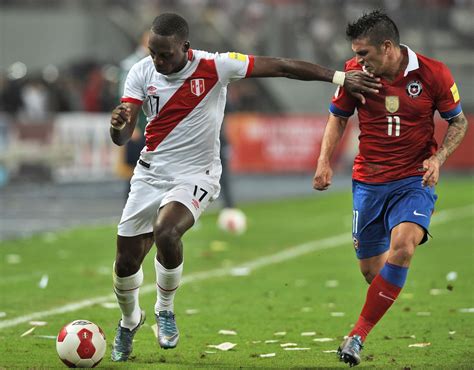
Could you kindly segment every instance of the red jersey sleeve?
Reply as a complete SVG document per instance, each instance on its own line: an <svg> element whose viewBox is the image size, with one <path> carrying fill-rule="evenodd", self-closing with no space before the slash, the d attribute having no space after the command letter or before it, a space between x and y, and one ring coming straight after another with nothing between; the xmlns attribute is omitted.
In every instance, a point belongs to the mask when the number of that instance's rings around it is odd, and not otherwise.
<svg viewBox="0 0 474 370"><path fill-rule="evenodd" d="M443 119L449 120L459 115L462 111L459 92L456 84L449 69L442 63L436 80L437 86L435 100L436 107Z"/></svg>
<svg viewBox="0 0 474 370"><path fill-rule="evenodd" d="M354 112L357 103L357 99L347 93L343 86L339 86L336 91L333 97L330 105L329 110L334 115L346 118L350 117ZM355 61L355 59L351 59L345 63L344 71L359 69L361 68Z"/></svg>

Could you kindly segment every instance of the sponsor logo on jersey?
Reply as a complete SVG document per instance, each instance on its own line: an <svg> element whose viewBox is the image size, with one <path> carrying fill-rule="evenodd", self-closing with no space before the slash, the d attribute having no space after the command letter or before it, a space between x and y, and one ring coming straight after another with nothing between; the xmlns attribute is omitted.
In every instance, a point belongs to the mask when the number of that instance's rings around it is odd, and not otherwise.
<svg viewBox="0 0 474 370"><path fill-rule="evenodd" d="M193 198L192 201L192 203L196 210L199 209L200 205L199 201Z"/></svg>
<svg viewBox="0 0 474 370"><path fill-rule="evenodd" d="M399 108L399 97L397 96L386 96L385 99L385 106L387 111L391 113L395 113Z"/></svg>
<svg viewBox="0 0 474 370"><path fill-rule="evenodd" d="M229 58L237 60L243 62L245 62L247 58L246 59L246 55L239 53L233 52L231 52L228 54Z"/></svg>
<svg viewBox="0 0 474 370"><path fill-rule="evenodd" d="M157 92L157 88L154 86L149 86L148 85L147 90L148 95L153 95Z"/></svg>
<svg viewBox="0 0 474 370"><path fill-rule="evenodd" d="M407 94L412 98L415 98L421 95L423 88L422 90L422 85L420 81L415 80L410 82L409 82L406 87Z"/></svg>
<svg viewBox="0 0 474 370"><path fill-rule="evenodd" d="M199 97L201 95L205 92L205 83L204 79L192 79L190 82L191 90L192 94L193 94Z"/></svg>
<svg viewBox="0 0 474 370"><path fill-rule="evenodd" d="M453 97L454 103L457 103L460 99L460 97L458 89L456 83L454 83L451 87L450 89Z"/></svg>

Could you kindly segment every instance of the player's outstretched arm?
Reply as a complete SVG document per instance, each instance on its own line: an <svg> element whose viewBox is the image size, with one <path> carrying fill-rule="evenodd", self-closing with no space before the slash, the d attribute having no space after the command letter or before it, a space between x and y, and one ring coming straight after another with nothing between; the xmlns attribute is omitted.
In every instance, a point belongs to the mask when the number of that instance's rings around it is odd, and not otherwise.
<svg viewBox="0 0 474 370"><path fill-rule="evenodd" d="M445 136L442 145L435 154L423 162L423 171L425 171L422 182L424 186L433 186L437 184L439 177L439 170L449 156L455 151L462 141L467 130L468 122L463 112L462 112L457 116L449 121L449 125Z"/></svg>
<svg viewBox="0 0 474 370"><path fill-rule="evenodd" d="M345 87L349 93L358 99L365 104L365 99L362 93L378 93L378 88L381 88L380 80L367 72L359 71L342 72L333 70L319 65L303 61L281 58L256 56L254 60L254 67L249 77L283 77L293 79L309 81L321 81L332 82Z"/></svg>
<svg viewBox="0 0 474 370"><path fill-rule="evenodd" d="M327 190L331 184L333 172L330 164L330 160L343 135L345 129L347 125L348 119L330 114L328 120L324 133L322 141L320 154L318 159L316 171L313 180L313 188L320 191Z"/></svg>
<svg viewBox="0 0 474 370"><path fill-rule="evenodd" d="M114 143L119 146L123 145L130 139L135 128L139 112L141 106L137 104L125 102L117 106L112 112L110 123L110 135Z"/></svg>

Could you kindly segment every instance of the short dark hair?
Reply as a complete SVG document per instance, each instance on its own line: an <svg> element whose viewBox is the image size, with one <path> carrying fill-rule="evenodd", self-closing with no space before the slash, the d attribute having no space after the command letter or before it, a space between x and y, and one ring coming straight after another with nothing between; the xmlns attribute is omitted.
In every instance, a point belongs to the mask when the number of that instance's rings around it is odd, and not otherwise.
<svg viewBox="0 0 474 370"><path fill-rule="evenodd" d="M179 39L184 40L188 39L189 32L189 28L187 22L184 18L177 14L173 13L163 13L155 18L152 24L151 31L158 35L165 36L171 36L176 35Z"/></svg>
<svg viewBox="0 0 474 370"><path fill-rule="evenodd" d="M386 40L390 40L397 46L399 46L400 41L398 28L397 27L393 20L380 10L376 10L364 15L353 23L349 23L346 30L347 38L351 41L360 38L369 38L371 44L377 46L382 44Z"/></svg>

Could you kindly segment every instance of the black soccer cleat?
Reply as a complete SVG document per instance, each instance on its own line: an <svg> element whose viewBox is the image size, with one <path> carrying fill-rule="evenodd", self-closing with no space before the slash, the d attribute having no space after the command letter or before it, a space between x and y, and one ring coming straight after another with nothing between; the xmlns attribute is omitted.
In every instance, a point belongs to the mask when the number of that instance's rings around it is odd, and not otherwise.
<svg viewBox="0 0 474 370"><path fill-rule="evenodd" d="M349 363L350 368L351 367L359 365L361 361L360 356L360 352L363 348L363 343L361 337L358 335L353 335L355 336L348 337L342 342L337 351L337 353L339 360L345 363Z"/></svg>

